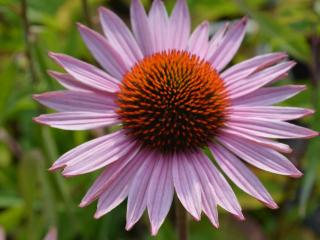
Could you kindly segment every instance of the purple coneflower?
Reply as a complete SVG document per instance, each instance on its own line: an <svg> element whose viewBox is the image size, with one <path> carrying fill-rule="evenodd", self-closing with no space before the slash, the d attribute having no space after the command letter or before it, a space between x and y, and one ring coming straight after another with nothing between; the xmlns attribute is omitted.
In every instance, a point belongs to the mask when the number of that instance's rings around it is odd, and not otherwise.
<svg viewBox="0 0 320 240"><path fill-rule="evenodd" d="M52 166L51 170L63 169L63 176L73 176L87 173L103 168L103 172L96 180L79 205L83 207L98 199L96 219L107 213L128 198L126 229L130 229L141 217L146 208L151 222L151 233L155 235L168 213L175 193L186 210L196 219L200 219L203 210L214 226L218 227L218 205L239 218L244 219L240 206L233 191L217 166L241 189L271 208L278 207L259 180L246 165L246 163L267 171L299 178L301 173L282 153L290 153L290 147L273 139L309 138L316 136L317 132L286 122L311 114L312 110L300 108L271 106L295 95L305 89L305 86L290 86L273 87L267 86L285 77L295 63L287 60L287 55L283 53L266 54L255 57L224 70L237 51L244 37L248 18L226 25L217 31L210 40L208 34L209 22L203 22L190 35L190 17L185 0L178 0L172 13L169 17L161 0L154 0L148 16L139 0L133 0L131 6L132 33L119 17L109 10L101 7L99 15L105 37L85 26L79 25L80 32L88 48L104 70L63 54L50 53L50 55L67 73L50 72L52 76L68 90L35 95L35 100L59 112L38 116L35 121L57 128L71 130L83 130L118 125L120 130L81 145L61 156ZM211 152L216 161L212 162L204 152L205 147Z"/></svg>

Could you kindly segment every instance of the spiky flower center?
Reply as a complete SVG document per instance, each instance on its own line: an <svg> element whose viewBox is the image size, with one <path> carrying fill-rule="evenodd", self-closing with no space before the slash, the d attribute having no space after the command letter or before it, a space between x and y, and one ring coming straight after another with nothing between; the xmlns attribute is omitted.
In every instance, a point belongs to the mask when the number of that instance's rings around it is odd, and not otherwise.
<svg viewBox="0 0 320 240"><path fill-rule="evenodd" d="M226 109L228 102L227 96L223 82L214 68L207 62L185 51L179 51L173 50L159 53L146 57L132 68L130 72L125 75L118 94L118 113L124 128L128 134L139 141L144 145L160 151L163 153L168 153L194 150L206 146L218 132L225 122L226 113Z"/></svg>

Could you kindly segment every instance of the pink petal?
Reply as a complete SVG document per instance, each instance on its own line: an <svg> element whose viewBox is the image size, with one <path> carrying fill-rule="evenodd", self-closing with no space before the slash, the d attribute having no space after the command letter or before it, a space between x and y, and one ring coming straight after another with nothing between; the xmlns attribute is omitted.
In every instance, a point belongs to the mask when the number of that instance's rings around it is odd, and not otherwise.
<svg viewBox="0 0 320 240"><path fill-rule="evenodd" d="M172 163L173 163L172 168L172 172L174 184L176 191L178 197L182 204L185 208L195 219L200 220L200 216L202 207L201 202L201 188L199 180L195 171L190 162L192 160L182 154L173 156Z"/></svg>
<svg viewBox="0 0 320 240"><path fill-rule="evenodd" d="M242 159L255 166L260 169L278 174L287 175L295 177L299 177L303 174L285 157L279 153L267 147L262 146L251 141L246 140L242 138L235 138L230 135L225 135L217 138L222 144L236 155Z"/></svg>
<svg viewBox="0 0 320 240"><path fill-rule="evenodd" d="M232 189L224 177L217 169L211 161L202 153L198 154L194 155L196 160L198 161L198 170L202 169L203 173L207 176L214 190L216 203L226 210L234 215L241 220L245 219L241 211L241 207Z"/></svg>
<svg viewBox="0 0 320 240"><path fill-rule="evenodd" d="M138 157L134 157L131 162L125 161L125 164L121 163L122 166L119 166L120 168L109 166L112 168L108 172L111 179L107 178L108 175L104 174L105 175L99 179L107 181L99 183L102 185L99 190L100 194L97 207L97 210L94 216L95 218L99 218L109 212L120 204L128 195L129 191L129 187L131 183L136 175L144 159ZM112 169L116 171L115 173L112 173Z"/></svg>
<svg viewBox="0 0 320 240"><path fill-rule="evenodd" d="M271 208L277 208L277 204L275 203L270 195L255 175L236 157L223 147L220 145L217 144L209 146L217 162L221 168L232 181L240 188L247 193L251 195L259 200Z"/></svg>
<svg viewBox="0 0 320 240"><path fill-rule="evenodd" d="M79 160L77 162L74 160L69 162L65 167L62 173L65 176L73 176L88 173L104 167L113 162L117 161L128 154L138 146L129 142L122 142L118 141L108 142L106 147L105 145L103 150L101 145L91 150L92 156L84 155L80 156L75 159Z"/></svg>
<svg viewBox="0 0 320 240"><path fill-rule="evenodd" d="M88 112L82 112L74 111L72 112L63 112L48 114L44 114L34 118L34 122L35 121L41 124L47 125L52 127L67 130L85 130L114 125L120 122L117 115L114 111L109 111L104 113Z"/></svg>
<svg viewBox="0 0 320 240"><path fill-rule="evenodd" d="M255 91L243 96L233 99L232 102L233 105L257 106L263 106L275 104L290 98L294 96L307 88L303 85L287 85L289 86L273 87L267 87L255 90Z"/></svg>
<svg viewBox="0 0 320 240"><path fill-rule="evenodd" d="M267 67L277 63L286 58L288 56L284 53L272 53L270 54L266 54L258 56L242 62L231 67L225 71L221 74L221 78L225 81L227 85L233 82L235 82L247 77L252 74Z"/></svg>
<svg viewBox="0 0 320 240"><path fill-rule="evenodd" d="M191 24L190 16L187 4L185 0L177 0L177 2L173 10L172 14L170 18L169 29L169 40L171 40L169 44L170 49L174 49L183 50L187 47L189 35L190 34Z"/></svg>
<svg viewBox="0 0 320 240"><path fill-rule="evenodd" d="M134 224L139 220L143 213L146 207L147 203L147 195L149 184L151 180L153 169L156 161L159 161L157 154L150 154L144 161L130 185L127 208L127 214L126 219L127 217L126 230L131 229Z"/></svg>
<svg viewBox="0 0 320 240"><path fill-rule="evenodd" d="M159 159L157 159L154 168L149 185L147 197L147 204L149 216L151 224L151 231L153 236L155 236L163 222L169 211L172 203L174 191L171 168L171 159L167 159L167 158L163 156L159 156Z"/></svg>
<svg viewBox="0 0 320 240"><path fill-rule="evenodd" d="M271 82L279 79L283 77L295 64L294 62L290 61L286 62L284 62L265 69L265 70L260 71L242 80L234 82L227 86L226 87L230 98L233 99L243 96L252 92Z"/></svg>
<svg viewBox="0 0 320 240"><path fill-rule="evenodd" d="M51 227L47 234L46 235L43 240L57 240L58 238L58 232L56 227ZM2 236L0 235L0 239L3 240L5 240L5 236L4 238L1 238Z"/></svg>
<svg viewBox="0 0 320 240"><path fill-rule="evenodd" d="M237 119L234 119L225 125L229 126L233 130L238 131L242 133L245 133L256 136L270 138L281 138L279 139L286 138L309 138L313 137L318 136L318 132L302 127L289 123L276 120L270 120L258 118L247 118L237 117Z"/></svg>
<svg viewBox="0 0 320 240"><path fill-rule="evenodd" d="M268 147L280 152L287 153L291 153L292 151L292 150L288 145L278 142L267 139L254 136L244 133L238 132L240 131L235 131L231 129L227 128L223 128L225 129L221 129L221 134L225 134L225 133L230 135L234 138L241 138L249 140L261 145L264 146Z"/></svg>
<svg viewBox="0 0 320 240"><path fill-rule="evenodd" d="M218 29L212 37L210 41L208 51L206 55L206 60L207 60L212 57L212 55L216 53L217 49L219 49L219 48L223 41L226 30L227 31L229 24L230 23L226 23L219 29Z"/></svg>
<svg viewBox="0 0 320 240"><path fill-rule="evenodd" d="M292 107L269 106L235 106L228 109L230 112L230 119L235 119L238 117L246 118L246 117L250 118L253 117L270 119L279 120L284 120L284 121L296 119L309 115L314 113L314 111L309 109Z"/></svg>
<svg viewBox="0 0 320 240"><path fill-rule="evenodd" d="M54 92L50 92L42 94L37 94L32 97L42 104L48 107L58 111L65 112L85 112L106 113L112 111L116 108L116 104L114 103L115 95L110 95L110 97L92 92L67 91L58 91Z"/></svg>
<svg viewBox="0 0 320 240"><path fill-rule="evenodd" d="M95 88L91 88L88 86L78 81L69 74L57 72L55 71L48 71L48 73L51 77L55 79L65 88L69 90L76 91L93 91L97 90Z"/></svg>
<svg viewBox="0 0 320 240"><path fill-rule="evenodd" d="M127 178L121 176L128 176L128 181L131 181L129 175L136 173L138 169L145 157L144 151L140 151L140 147L137 147L127 155L117 161L112 163L107 166L104 170L97 178L85 195L81 202L79 206L84 207L88 205L109 189L110 185L114 184L115 180L118 183L121 179L118 178L125 178L122 180L126 180ZM104 208L108 207L105 204L100 206ZM101 215L97 213L97 216L101 216ZM99 209L98 207L98 212L100 212ZM123 184L122 182L118 184Z"/></svg>
<svg viewBox="0 0 320 240"><path fill-rule="evenodd" d="M143 55L135 39L130 31L123 21L115 14L111 11L105 8L101 7L99 10L100 14L100 21L102 25L103 30L109 41L112 46L126 59L127 59L131 67L137 62L143 58Z"/></svg>
<svg viewBox="0 0 320 240"><path fill-rule="evenodd" d="M197 154L200 156L194 155L193 157L195 158L194 161L191 161L195 170L200 181L202 192L201 196L202 202L202 206L203 210L210 220L215 227L219 226L218 220L218 216L216 199L217 197L209 178L204 170L202 165L198 158L200 158L204 156L201 154Z"/></svg>
<svg viewBox="0 0 320 240"><path fill-rule="evenodd" d="M142 5L140 1L141 0L132 0L130 10L132 29L138 43L144 54L144 55L148 55L152 54L154 50L152 37L148 18Z"/></svg>
<svg viewBox="0 0 320 240"><path fill-rule="evenodd" d="M79 31L86 44L86 45L100 65L113 76L120 79L130 70L130 63L127 59L125 55L124 56L120 55L121 53L116 51L113 47L103 36L81 24L78 24Z"/></svg>
<svg viewBox="0 0 320 240"><path fill-rule="evenodd" d="M91 65L81 61L69 56L61 54L50 53L49 55L69 73L73 77L81 83L87 86L101 91L112 92L117 92L119 88L118 89L118 85L119 81L101 70Z"/></svg>
<svg viewBox="0 0 320 240"><path fill-rule="evenodd" d="M197 55L201 58L204 58L207 52L208 48L208 39L209 23L206 21L205 21L196 28L190 37L187 50L192 53Z"/></svg>
<svg viewBox="0 0 320 240"><path fill-rule="evenodd" d="M212 56L208 58L208 60L214 67L218 72L222 70L232 59L238 50L242 42L244 37L247 24L247 19L245 16L243 19L237 22L231 26L229 28L226 32L221 43Z"/></svg>
<svg viewBox="0 0 320 240"><path fill-rule="evenodd" d="M121 130L114 133L92 140L81 145L69 151L60 157L53 165L49 170L55 170L60 168L65 167L63 174L66 176L70 176L82 174L94 171L107 165L120 159L130 152L134 151L138 147L133 142L129 142L128 137Z"/></svg>
<svg viewBox="0 0 320 240"><path fill-rule="evenodd" d="M154 0L151 7L149 14L149 20L150 30L154 45L154 52L159 52L167 49L168 45L167 39L168 37L168 16L164 5L162 1L160 0Z"/></svg>

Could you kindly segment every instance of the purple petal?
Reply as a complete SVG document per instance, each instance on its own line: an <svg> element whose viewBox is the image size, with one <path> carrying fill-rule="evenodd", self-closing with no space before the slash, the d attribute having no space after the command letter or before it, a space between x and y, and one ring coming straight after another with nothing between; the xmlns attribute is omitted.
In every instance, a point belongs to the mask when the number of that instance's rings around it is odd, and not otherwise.
<svg viewBox="0 0 320 240"><path fill-rule="evenodd" d="M107 182L102 182L98 184L95 182L95 186L99 186L99 190L94 195L100 194L97 207L97 210L94 216L95 218L99 218L109 212L120 204L128 195L129 191L129 187L132 181L136 175L144 159L136 156L136 157L130 159L130 161L127 160L119 166L116 167L110 166L111 167L109 171L107 169L108 174L103 173L103 176L98 180L104 180ZM96 196L91 195L91 199L87 199L89 200L94 199ZM83 206L89 202L82 201ZM112 172L114 170L117 172ZM107 178L109 176L112 178Z"/></svg>
<svg viewBox="0 0 320 240"><path fill-rule="evenodd" d="M112 46L126 59L130 62L130 66L132 66L144 57L135 39L130 31L123 21L115 14L111 11L105 8L101 7L99 10L100 14L100 21L102 25L103 30L109 41Z"/></svg>
<svg viewBox="0 0 320 240"><path fill-rule="evenodd" d="M192 162L193 166L197 173L197 175L200 181L202 192L201 196L202 202L202 206L203 210L210 220L212 224L216 227L220 226L219 225L218 220L218 216L216 198L216 194L212 184L211 185L210 179L207 175L207 174L203 168L205 166L202 166L200 161L198 159L199 157L203 157L202 154L197 154L200 156L194 155L194 160L190 162Z"/></svg>
<svg viewBox="0 0 320 240"><path fill-rule="evenodd" d="M220 145L217 144L209 146L217 162L221 168L232 181L240 188L247 193L251 195L259 200L271 208L277 208L277 204L275 203L270 195L255 175L236 157L223 147Z"/></svg>
<svg viewBox="0 0 320 240"><path fill-rule="evenodd" d="M242 138L235 138L230 135L225 135L217 138L222 144L236 155L242 159L255 166L260 169L278 174L284 175L288 175L294 177L299 177L303 174L285 157L279 153L267 147L262 146L251 141L246 140Z"/></svg>
<svg viewBox="0 0 320 240"><path fill-rule="evenodd" d="M247 24L247 19L245 16L243 19L237 22L231 26L229 28L226 32L219 46L216 50L211 57L208 58L208 60L214 67L218 72L222 70L232 59L238 50L242 42L244 37Z"/></svg>
<svg viewBox="0 0 320 240"><path fill-rule="evenodd" d="M212 37L210 41L208 51L206 55L206 60L208 60L217 50L220 46L222 42L226 31L227 31L229 24L230 23L225 23L224 26L217 30L213 36Z"/></svg>
<svg viewBox="0 0 320 240"><path fill-rule="evenodd" d="M195 157L198 162L197 164L199 165L197 169L201 169L202 167L203 172L208 178L214 190L216 203L226 210L234 215L241 220L245 219L241 211L241 207L232 189L224 177L217 169L211 161L203 153L195 154Z"/></svg>
<svg viewBox="0 0 320 240"><path fill-rule="evenodd" d="M160 0L154 0L149 13L149 20L151 35L153 40L154 46L154 52L159 52L167 49L168 45L168 40L167 42L168 34L168 16L164 5L162 1Z"/></svg>
<svg viewBox="0 0 320 240"><path fill-rule="evenodd" d="M143 213L146 207L147 203L147 195L149 184L151 180L153 169L156 161L160 161L155 154L150 154L146 159L145 158L143 163L140 167L130 186L128 198L127 210L127 214L126 219L127 217L126 230L131 229L134 224L139 220Z"/></svg>
<svg viewBox="0 0 320 240"><path fill-rule="evenodd" d="M55 71L48 71L48 73L51 77L55 79L65 88L69 90L76 91L96 91L96 89L91 87L91 88L85 84L82 83L78 81L69 74L57 72Z"/></svg>
<svg viewBox="0 0 320 240"><path fill-rule="evenodd" d="M204 58L207 52L208 48L208 39L209 23L206 21L205 21L196 28L189 39L188 46L187 50L192 53L198 55L201 59Z"/></svg>
<svg viewBox="0 0 320 240"><path fill-rule="evenodd" d="M55 170L64 167L63 176L71 176L78 175L94 171L101 168L106 166L120 159L136 149L137 145L133 142L129 141L127 136L121 130L114 133L92 140L81 145L71 150L60 157L49 170Z"/></svg>
<svg viewBox="0 0 320 240"><path fill-rule="evenodd" d="M170 18L169 29L169 40L171 40L168 46L172 49L184 50L187 47L189 35L190 35L191 23L190 16L187 4L185 0L177 0L177 2L173 10L172 14Z"/></svg>
<svg viewBox="0 0 320 240"><path fill-rule="evenodd" d="M128 181L131 182L129 175L136 173L138 169L145 157L144 151L140 151L140 147L138 147L132 151L127 155L117 161L112 163L106 167L104 171L100 174L85 195L81 202L79 206L84 207L88 205L100 196L109 189L109 186L119 183L119 184L123 184L119 178L123 178L124 181L128 178L122 176L126 176L129 178ZM99 214L100 210L108 208L104 203L101 209L98 207L97 217L104 214Z"/></svg>
<svg viewBox="0 0 320 240"><path fill-rule="evenodd" d="M284 53L272 53L270 54L266 54L258 56L242 62L231 67L225 71L221 74L221 78L225 81L227 85L233 82L235 82L245 78L254 73L267 67L277 63L285 59L288 56Z"/></svg>
<svg viewBox="0 0 320 240"><path fill-rule="evenodd" d="M42 104L57 111L66 112L82 112L103 113L107 113L114 110L116 108L116 104L114 103L115 99L115 95L106 96L92 92L67 91L66 91L58 91L54 92L49 92L47 93L34 95L33 98Z"/></svg>
<svg viewBox="0 0 320 240"><path fill-rule="evenodd" d="M81 83L87 86L101 91L112 92L117 92L119 88L118 87L118 83L120 82L103 71L91 65L76 59L67 55L61 54L50 53L49 55L60 65L73 77Z"/></svg>
<svg viewBox="0 0 320 240"><path fill-rule="evenodd" d="M231 129L227 128L221 130L221 134L228 134L235 138L241 138L246 139L261 145L264 146L268 147L280 152L287 153L291 153L292 151L292 150L288 145L278 142L267 139L254 136L244 133L238 132L240 131L235 131Z"/></svg>
<svg viewBox="0 0 320 240"><path fill-rule="evenodd" d="M153 236L155 236L163 222L169 211L172 203L174 191L171 168L171 159L167 159L166 157L162 156L155 160L156 162L154 168L149 185L147 197L147 204L149 216L151 224L151 231Z"/></svg>
<svg viewBox="0 0 320 240"><path fill-rule="evenodd" d="M239 81L234 82L227 86L226 87L227 90L230 98L233 99L243 96L252 92L256 90L273 81L281 79L295 64L294 62L290 61L286 62L283 62L251 75L249 77Z"/></svg>
<svg viewBox="0 0 320 240"><path fill-rule="evenodd" d="M273 87L267 87L255 90L255 91L243 96L233 99L232 102L233 105L257 106L263 106L275 104L290 98L294 96L302 91L303 91L307 88L303 85L287 85L289 86Z"/></svg>
<svg viewBox="0 0 320 240"><path fill-rule="evenodd" d="M113 111L109 111L104 113L88 112L77 112L77 111L46 114L41 115L33 119L36 122L56 128L67 130L85 130L114 125L119 123L118 115Z"/></svg>
<svg viewBox="0 0 320 240"><path fill-rule="evenodd" d="M228 109L230 112L230 119L237 119L237 117L246 118L246 117L250 118L253 117L271 119L278 120L282 120L286 121L300 118L314 113L314 111L309 109L292 107L269 106L235 106Z"/></svg>
<svg viewBox="0 0 320 240"><path fill-rule="evenodd" d="M278 138L282 139L289 138L309 138L313 137L318 136L318 132L302 127L289 123L276 120L270 120L258 118L245 118L239 117L236 119L234 119L225 125L238 132L250 134L256 136L270 138Z"/></svg>
<svg viewBox="0 0 320 240"><path fill-rule="evenodd" d="M149 21L144 9L140 1L141 0L132 0L130 10L132 29L138 43L144 54L145 55L149 55L153 53L154 51L151 32L149 24Z"/></svg>
<svg viewBox="0 0 320 240"><path fill-rule="evenodd" d="M172 160L173 164L172 169L173 180L177 195L182 204L185 208L195 219L200 220L200 216L202 207L201 202L201 187L197 175L190 162L192 160L182 154L180 155L175 155Z"/></svg>
<svg viewBox="0 0 320 240"><path fill-rule="evenodd" d="M120 79L130 70L130 63L126 57L127 56L121 56L119 52L116 51L113 47L103 36L81 24L78 24L79 31L87 46L95 58L105 70L109 72L113 76Z"/></svg>

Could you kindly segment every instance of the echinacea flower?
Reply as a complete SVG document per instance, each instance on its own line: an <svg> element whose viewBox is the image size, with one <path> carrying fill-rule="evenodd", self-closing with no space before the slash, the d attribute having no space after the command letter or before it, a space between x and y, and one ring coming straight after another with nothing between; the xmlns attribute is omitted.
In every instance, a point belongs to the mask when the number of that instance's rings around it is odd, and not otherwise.
<svg viewBox="0 0 320 240"><path fill-rule="evenodd" d="M104 70L66 55L54 53L49 54L67 73L50 72L52 76L68 90L35 95L35 100L59 112L38 116L35 121L57 128L71 130L83 130L118 125L119 130L83 144L61 156L52 166L51 170L63 169L63 176L73 176L88 173L99 169L103 170L79 205L83 207L98 199L96 219L107 213L128 198L126 229L130 229L139 219L147 207L152 232L155 236L168 213L175 193L186 210L196 219L200 219L203 210L214 226L218 227L218 205L240 219L244 219L240 206L233 191L217 166L241 189L271 208L278 207L259 180L245 164L249 164L266 171L298 178L302 174L282 153L290 153L290 147L272 139L308 138L316 136L317 132L287 122L313 113L314 111L302 108L271 106L295 95L306 88L302 86L287 86L273 87L267 86L284 78L294 65L284 53L272 53L258 56L225 69L236 53L244 37L247 23L247 18L225 25L209 39L207 22L203 22L190 35L190 17L185 0L178 0L172 13L169 17L162 1L154 0L148 16L139 0L133 0L131 6L132 33L117 15L105 8L100 9L100 19L105 37L79 23L79 30L88 48ZM205 148L211 151L216 162L211 161L205 153Z"/></svg>

